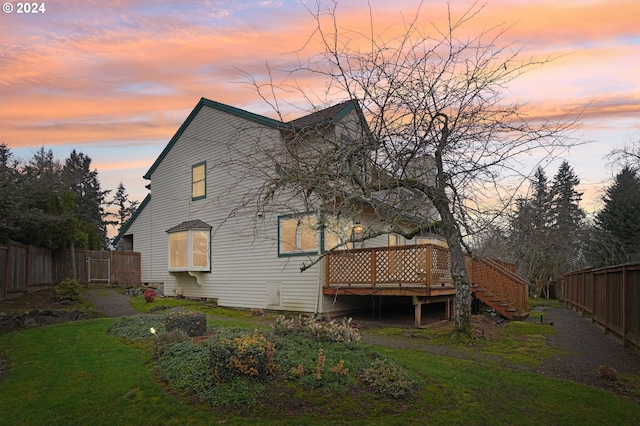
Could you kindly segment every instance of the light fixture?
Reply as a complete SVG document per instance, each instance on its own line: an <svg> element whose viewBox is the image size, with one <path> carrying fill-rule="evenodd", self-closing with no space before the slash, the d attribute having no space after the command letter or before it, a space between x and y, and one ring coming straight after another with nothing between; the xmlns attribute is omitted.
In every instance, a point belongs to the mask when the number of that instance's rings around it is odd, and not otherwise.
<svg viewBox="0 0 640 426"><path fill-rule="evenodd" d="M356 234L360 234L363 230L363 228L361 224L355 224L353 227L353 232Z"/></svg>

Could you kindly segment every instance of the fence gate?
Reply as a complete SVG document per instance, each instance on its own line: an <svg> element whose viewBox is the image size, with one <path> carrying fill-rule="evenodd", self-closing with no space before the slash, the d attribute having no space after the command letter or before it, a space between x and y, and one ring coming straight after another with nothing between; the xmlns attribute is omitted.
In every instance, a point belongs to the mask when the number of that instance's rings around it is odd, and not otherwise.
<svg viewBox="0 0 640 426"><path fill-rule="evenodd" d="M110 258L97 258L87 257L87 274L89 283L96 282L102 282L106 283L110 282Z"/></svg>

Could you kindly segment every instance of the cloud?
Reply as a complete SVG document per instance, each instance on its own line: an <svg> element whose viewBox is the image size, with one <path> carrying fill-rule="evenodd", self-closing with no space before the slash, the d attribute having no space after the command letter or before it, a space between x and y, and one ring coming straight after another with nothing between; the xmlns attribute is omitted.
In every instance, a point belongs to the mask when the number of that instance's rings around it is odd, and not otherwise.
<svg viewBox="0 0 640 426"><path fill-rule="evenodd" d="M116 151L134 146L147 147L147 152L161 150L202 96L269 116L275 116L249 83L248 74L260 83L269 81L267 62L278 79L284 76L276 70L290 70L319 50L318 37L311 39L316 23L306 7L316 8L316 1L275 0L143 1L58 1L47 4L47 12L39 16L0 16L0 141L14 147L78 145L83 151L110 146ZM554 1L496 0L487 3L479 15L462 25L460 36L476 34L504 23L506 30L499 40L515 49L522 48L523 58L555 59L515 80L507 95L526 104L526 112L534 119L555 119L573 111L582 110L583 130L602 139L621 139L621 132L636 127L640 104L640 38L637 32L640 3L635 0L582 0ZM337 28L356 46L358 34L371 35L370 12L375 23L372 33L384 37L400 34L416 16L418 0L338 2ZM447 5L440 0L425 0L415 23L424 34L436 34L436 28L446 28ZM324 97L327 83L320 76L301 73L296 81L286 80L285 84L297 85L311 96ZM300 93L288 86L281 93L291 117L300 113L295 107L306 106ZM454 19L463 16L471 2L450 2ZM116 159L103 162L105 172L127 166ZM139 150L134 154L148 163L141 173L154 162Z"/></svg>

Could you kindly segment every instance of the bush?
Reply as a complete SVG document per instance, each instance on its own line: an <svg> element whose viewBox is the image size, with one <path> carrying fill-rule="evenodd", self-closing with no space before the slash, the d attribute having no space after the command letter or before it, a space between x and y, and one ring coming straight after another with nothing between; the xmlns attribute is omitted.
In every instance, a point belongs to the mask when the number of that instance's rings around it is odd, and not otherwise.
<svg viewBox="0 0 640 426"><path fill-rule="evenodd" d="M76 301L79 299L80 291L80 287L79 282L75 279L67 278L56 285L53 290L55 299L58 301L68 300L69 301Z"/></svg>
<svg viewBox="0 0 640 426"><path fill-rule="evenodd" d="M206 335L207 329L207 322L206 315L201 312L195 312L176 311L168 313L165 319L165 327L166 331L171 331L179 329L184 331L190 337Z"/></svg>
<svg viewBox="0 0 640 426"><path fill-rule="evenodd" d="M166 349L168 347L176 343L180 343L189 341L189 336L182 330L178 329L167 332L156 334L156 338L154 340L154 344L153 346L155 359L159 359L162 355Z"/></svg>
<svg viewBox="0 0 640 426"><path fill-rule="evenodd" d="M159 376L173 389L191 392L202 401L209 399L209 393L213 384L213 378L208 367L209 358L207 349L202 346L188 342L172 343L165 347L156 365Z"/></svg>
<svg viewBox="0 0 640 426"><path fill-rule="evenodd" d="M150 331L151 327L155 329L156 333L162 333L164 330L162 316L154 315L141 315L139 316L121 317L112 323L108 330L108 334L114 335L114 336L131 340L139 340L151 338L153 335Z"/></svg>
<svg viewBox="0 0 640 426"><path fill-rule="evenodd" d="M277 367L274 361L275 347L264 335L255 330L252 335L245 334L231 338L220 335L208 340L210 366L217 384L227 382L236 377L243 376L264 380L276 372Z"/></svg>
<svg viewBox="0 0 640 426"><path fill-rule="evenodd" d="M156 297L156 293L151 289L147 289L144 293L144 298L146 302L152 302L154 301Z"/></svg>
<svg viewBox="0 0 640 426"><path fill-rule="evenodd" d="M412 390L416 388L418 383L405 371L397 365L389 361L377 359L369 367L364 369L362 373L362 380L376 393L398 399L409 396Z"/></svg>
<svg viewBox="0 0 640 426"><path fill-rule="evenodd" d="M217 408L226 407L248 409L254 409L257 405L257 399L264 393L266 384L255 381L245 377L239 377L225 383L219 383L212 387L209 393L209 402L211 406Z"/></svg>
<svg viewBox="0 0 640 426"><path fill-rule="evenodd" d="M278 336L295 335L304 335L309 336L319 341L355 344L360 341L361 337L358 329L351 326L351 318L342 320L341 322L331 321L328 323L322 323L317 321L312 318L300 315L295 319L288 319L283 316L279 316L276 320L273 326L274 334Z"/></svg>

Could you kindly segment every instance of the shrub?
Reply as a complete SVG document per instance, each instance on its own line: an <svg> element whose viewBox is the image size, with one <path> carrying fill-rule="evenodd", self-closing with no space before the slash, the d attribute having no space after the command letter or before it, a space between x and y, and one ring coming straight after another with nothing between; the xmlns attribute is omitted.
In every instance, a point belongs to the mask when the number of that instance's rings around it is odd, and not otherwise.
<svg viewBox="0 0 640 426"><path fill-rule="evenodd" d="M359 330L351 325L351 318L342 320L340 323L333 320L328 323L322 323L317 321L312 318L300 315L295 319L288 319L283 316L279 316L276 320L273 326L274 334L278 336L295 335L306 335L312 337L318 341L348 343L354 344L360 341L361 337Z"/></svg>
<svg viewBox="0 0 640 426"><path fill-rule="evenodd" d="M362 373L362 380L376 393L398 399L408 396L417 385L417 381L412 378L407 372L397 365L389 361L377 359L369 367L364 369Z"/></svg>
<svg viewBox="0 0 640 426"><path fill-rule="evenodd" d="M255 381L245 377L239 377L225 383L220 383L210 389L209 394L209 402L212 407L220 408L221 407L230 407L235 408L242 407L242 409L254 409L257 405L257 400L264 392L266 385Z"/></svg>
<svg viewBox="0 0 640 426"><path fill-rule="evenodd" d="M165 320L165 327L166 331L171 331L179 329L184 331L190 337L205 335L207 330L207 322L206 315L201 312L196 312L174 311L166 315Z"/></svg>
<svg viewBox="0 0 640 426"><path fill-rule="evenodd" d="M264 335L255 330L252 335L245 334L231 338L220 335L208 340L210 366L216 382L221 383L229 381L235 377L242 376L264 380L274 374L277 369L274 359L275 347Z"/></svg>
<svg viewBox="0 0 640 426"><path fill-rule="evenodd" d="M184 342L189 341L189 336L182 330L178 329L167 332L158 334L157 333L155 338L153 347L154 351L154 356L157 360L160 358L166 349L168 347L176 343L180 343Z"/></svg>
<svg viewBox="0 0 640 426"><path fill-rule="evenodd" d="M153 337L150 331L151 327L155 329L157 333L161 334L164 330L162 316L154 315L142 315L136 316L122 317L114 321L108 329L108 334L114 335L114 336L131 340L138 340L147 339Z"/></svg>
<svg viewBox="0 0 640 426"><path fill-rule="evenodd" d="M157 371L160 378L166 381L170 388L178 390L190 391L201 400L208 399L210 390L213 385L213 378L208 367L208 353L206 347L188 342L180 342L171 344L165 347L156 365Z"/></svg>
<svg viewBox="0 0 640 426"><path fill-rule="evenodd" d="M67 278L56 285L53 290L55 299L58 301L68 300L69 301L78 301L80 292L80 287L79 282L75 279Z"/></svg>
<svg viewBox="0 0 640 426"><path fill-rule="evenodd" d="M145 301L149 303L154 301L156 297L156 293L151 289L147 289L144 293L144 297Z"/></svg>

